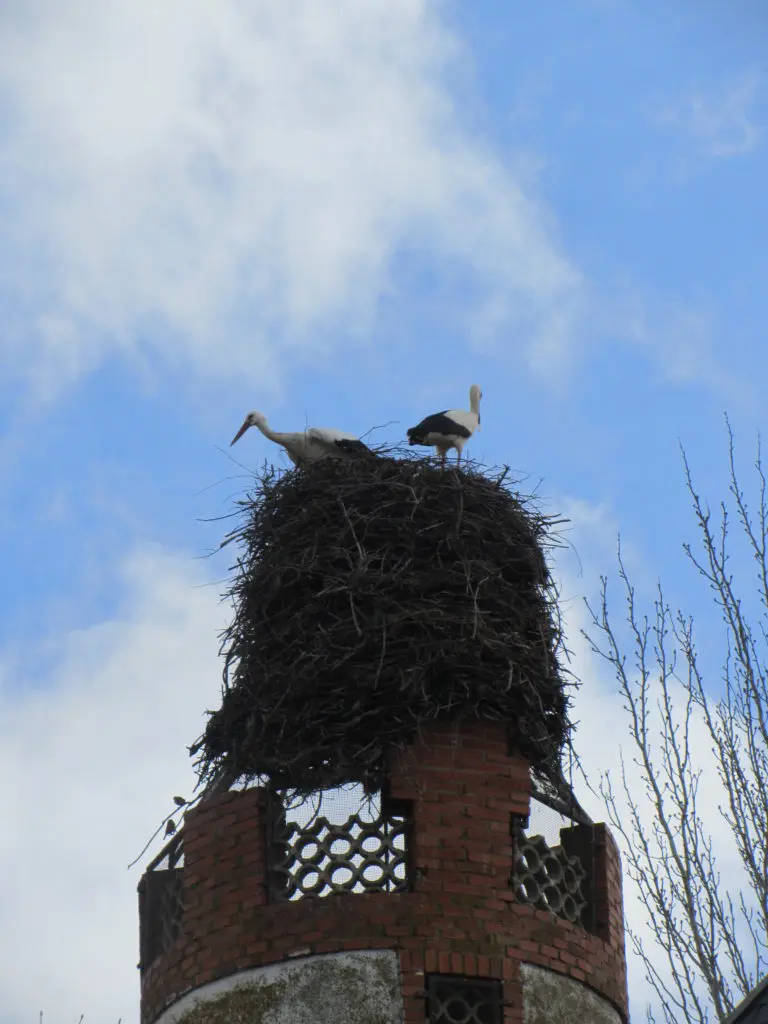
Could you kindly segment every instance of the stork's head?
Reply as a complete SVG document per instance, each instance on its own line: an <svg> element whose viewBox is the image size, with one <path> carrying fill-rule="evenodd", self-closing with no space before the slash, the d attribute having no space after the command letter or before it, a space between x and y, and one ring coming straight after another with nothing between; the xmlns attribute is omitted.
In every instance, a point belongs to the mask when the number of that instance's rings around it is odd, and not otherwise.
<svg viewBox="0 0 768 1024"><path fill-rule="evenodd" d="M254 426L260 429L266 425L266 418L261 412L255 411L251 411L244 419L243 423L231 442L230 446L237 442L250 427Z"/></svg>
<svg viewBox="0 0 768 1024"><path fill-rule="evenodd" d="M470 400L470 408L478 413L478 427L480 423L479 404L482 397L482 391L479 385L473 384L470 388L469 394Z"/></svg>

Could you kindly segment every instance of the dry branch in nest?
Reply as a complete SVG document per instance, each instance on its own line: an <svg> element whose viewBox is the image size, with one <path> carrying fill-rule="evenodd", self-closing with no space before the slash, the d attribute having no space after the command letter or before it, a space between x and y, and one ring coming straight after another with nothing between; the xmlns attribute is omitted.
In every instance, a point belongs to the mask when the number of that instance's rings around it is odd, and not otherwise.
<svg viewBox="0 0 768 1024"><path fill-rule="evenodd" d="M570 736L556 597L544 555L555 523L507 486L502 473L491 479L473 466L440 470L431 461L409 457L374 456L357 459L327 459L304 469L262 473L253 492L238 504L239 526L227 537L241 548L229 594L236 614L221 643L225 661L223 699L196 747L201 782L208 783L223 769L234 777L268 776L275 786L308 792L353 781L379 786L386 750L411 744L426 721L473 717L507 721L511 748L527 759L539 775L560 784L561 758Z"/></svg>

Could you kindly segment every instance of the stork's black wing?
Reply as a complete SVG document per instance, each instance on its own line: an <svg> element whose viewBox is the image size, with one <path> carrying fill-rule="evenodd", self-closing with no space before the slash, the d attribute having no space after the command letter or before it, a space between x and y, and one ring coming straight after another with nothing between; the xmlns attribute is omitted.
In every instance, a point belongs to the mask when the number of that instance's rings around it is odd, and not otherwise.
<svg viewBox="0 0 768 1024"><path fill-rule="evenodd" d="M471 431L467 428L450 417L448 409L428 416L417 425L407 431L410 444L424 444L427 436L436 434L446 436L471 437Z"/></svg>

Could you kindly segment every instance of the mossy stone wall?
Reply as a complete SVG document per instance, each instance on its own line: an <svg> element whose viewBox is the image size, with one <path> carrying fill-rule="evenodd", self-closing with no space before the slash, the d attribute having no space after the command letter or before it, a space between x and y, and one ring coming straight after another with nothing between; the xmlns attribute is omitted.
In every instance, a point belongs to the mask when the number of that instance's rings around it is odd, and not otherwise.
<svg viewBox="0 0 768 1024"><path fill-rule="evenodd" d="M322 955L239 973L190 993L166 1011L157 1024L398 1024L402 1019L403 1007L397 954L390 951L366 951Z"/></svg>

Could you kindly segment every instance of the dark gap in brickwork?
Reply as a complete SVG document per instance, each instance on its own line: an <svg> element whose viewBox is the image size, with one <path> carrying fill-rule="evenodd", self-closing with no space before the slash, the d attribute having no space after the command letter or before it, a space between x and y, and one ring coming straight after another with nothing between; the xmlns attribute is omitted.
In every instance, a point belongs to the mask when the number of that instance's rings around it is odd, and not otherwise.
<svg viewBox="0 0 768 1024"><path fill-rule="evenodd" d="M140 968L145 971L159 955L167 951L180 935L182 930L182 893L183 869L173 868L150 871L143 877L139 892L140 920Z"/></svg>

